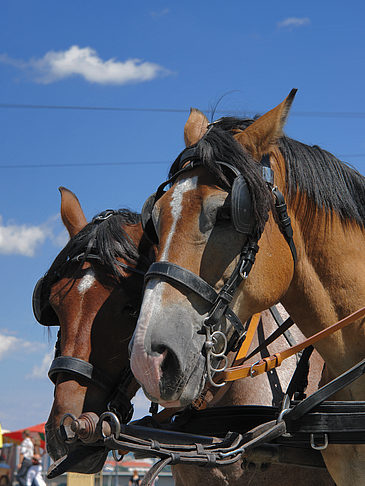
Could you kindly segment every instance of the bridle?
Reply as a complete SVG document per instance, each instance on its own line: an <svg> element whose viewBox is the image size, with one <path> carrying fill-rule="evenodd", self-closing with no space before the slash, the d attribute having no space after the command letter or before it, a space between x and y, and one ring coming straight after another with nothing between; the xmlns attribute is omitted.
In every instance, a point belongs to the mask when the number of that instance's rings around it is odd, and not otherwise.
<svg viewBox="0 0 365 486"><path fill-rule="evenodd" d="M157 278L168 282L178 288L182 286L192 292L211 305L207 315L202 322L202 330L206 336L204 346L206 357L207 378L210 384L215 387L220 387L226 384L213 382L213 375L217 372L222 372L226 370L228 363L228 352L237 351L245 338L247 330L239 319L229 306L232 301L236 291L242 282L247 279L254 264L256 255L259 249L258 242L261 235L257 233L253 219L252 205L248 186L241 172L229 162L220 161L215 163L233 174L233 181L230 192L231 200L231 216L235 230L247 236L247 240L242 247L238 261L232 273L219 292L198 275L174 263L163 261L153 263L145 275L145 281ZM290 248L295 267L297 257L290 217L288 216L286 203L283 195L273 184L273 174L270 164L270 159L267 154L261 161L262 175L275 200L276 221ZM156 193L148 198L142 210L142 223L147 234L153 230L152 212L154 204L164 193L164 188L168 185L174 183L179 176L198 167L204 167L195 148L184 149L180 156L180 169L169 179L160 185ZM228 319L234 331L230 339L219 329L219 324L222 318ZM223 360L223 366L217 368L213 362Z"/></svg>
<svg viewBox="0 0 365 486"><path fill-rule="evenodd" d="M129 363L121 371L117 386L115 386L115 380L113 380L103 371L89 362L79 358L61 355L60 344L60 329L55 347L55 355L47 375L56 386L57 380L57 376L61 373L65 373L86 379L90 383L107 393L109 397L107 406L108 410L118 415L122 423L129 422L133 414L133 407L127 395L127 390L133 378ZM51 307L47 312L45 317L49 319L47 323L42 315L44 307L50 306L49 301L45 303L42 297L44 290L44 276L36 284L33 294L33 310L35 317L40 324L48 326L51 325L59 325L58 317ZM96 253L91 242L85 250L67 261L66 264L79 263L80 267L86 262L98 262L103 265L103 259ZM144 277L145 271L115 259L113 264L131 273ZM107 210L102 213L93 219L91 223L98 224L114 215L119 211ZM57 272L52 285L61 277ZM66 438L66 441L70 442L70 440ZM69 417L73 414L67 414Z"/></svg>

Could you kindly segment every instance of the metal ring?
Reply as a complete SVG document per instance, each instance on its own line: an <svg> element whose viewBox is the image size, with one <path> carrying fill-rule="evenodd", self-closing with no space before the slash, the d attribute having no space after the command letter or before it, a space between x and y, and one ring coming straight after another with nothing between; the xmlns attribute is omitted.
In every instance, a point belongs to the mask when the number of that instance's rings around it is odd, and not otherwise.
<svg viewBox="0 0 365 486"><path fill-rule="evenodd" d="M112 412L108 411L109 412L105 412L100 416L99 421L102 437L107 438L103 432L102 427L102 423L104 420L108 422L111 428L112 433L115 437L117 439L119 438L121 430L121 428L119 420L116 414Z"/></svg>
<svg viewBox="0 0 365 486"><path fill-rule="evenodd" d="M218 368L213 367L211 364L212 363L208 363L210 364L210 370L216 372L222 372L226 370L228 365L228 360L227 356L223 355L224 356L219 356L220 358L224 360L224 365L222 367ZM219 362L218 364L220 364Z"/></svg>
<svg viewBox="0 0 365 486"><path fill-rule="evenodd" d="M65 419L70 418L73 420L71 421L77 421L77 418L71 413L65 413L61 419L59 429L63 428L65 431L65 432L67 436L67 432L65 429L64 423ZM78 438L75 432L74 435L74 436L70 438L62 439L64 443L71 444L77 441L79 439Z"/></svg>
<svg viewBox="0 0 365 486"><path fill-rule="evenodd" d="M220 357L224 357L227 349L227 339L224 333L220 331L214 331L211 336L211 337L212 342L214 339L216 340L211 349L210 350L210 354L215 357L219 358ZM223 349L220 353L214 352L214 344L218 343L217 337L216 336L218 335L223 337Z"/></svg>
<svg viewBox="0 0 365 486"><path fill-rule="evenodd" d="M283 418L287 413L291 411L291 409L289 408L285 408L287 409L283 409L279 414L277 419L277 423L278 423L283 420Z"/></svg>
<svg viewBox="0 0 365 486"><path fill-rule="evenodd" d="M323 443L320 445L316 444L315 441L314 437L314 433L311 433L310 436L310 444L312 448L312 449L319 450L323 450L327 448L328 444L328 437L327 433L323 433Z"/></svg>

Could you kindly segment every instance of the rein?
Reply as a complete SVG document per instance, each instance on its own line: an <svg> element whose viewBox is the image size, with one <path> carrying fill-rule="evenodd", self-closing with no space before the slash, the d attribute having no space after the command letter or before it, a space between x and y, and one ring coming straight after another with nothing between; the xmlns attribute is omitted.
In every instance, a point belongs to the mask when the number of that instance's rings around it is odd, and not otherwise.
<svg viewBox="0 0 365 486"><path fill-rule="evenodd" d="M283 351L267 357L252 365L247 365L235 366L227 369L223 372L225 381L233 381L250 376L250 377L254 377L271 370L281 365L282 361L303 350L324 338L329 336L335 332L348 326L348 325L365 316L365 307L362 308L309 338L294 346L290 347Z"/></svg>

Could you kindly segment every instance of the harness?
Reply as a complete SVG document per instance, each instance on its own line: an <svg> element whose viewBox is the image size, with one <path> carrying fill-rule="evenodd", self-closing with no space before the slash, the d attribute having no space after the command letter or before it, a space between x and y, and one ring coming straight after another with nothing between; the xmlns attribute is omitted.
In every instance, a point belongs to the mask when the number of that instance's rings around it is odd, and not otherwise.
<svg viewBox="0 0 365 486"><path fill-rule="evenodd" d="M145 276L145 282L157 278L167 281L174 286L183 287L193 292L211 305L210 309L202 324L202 328L206 337L204 347L206 358L207 378L210 384L215 387L223 387L225 382L217 384L213 379L213 375L218 372L223 372L227 369L228 363L227 353L231 351L237 351L245 338L247 330L240 320L229 306L237 289L248 276L254 264L256 255L259 249L258 242L261 235L253 236L255 232L255 222L253 217L252 202L247 182L239 170L228 162L216 161L217 165L229 172L233 178L229 195L231 202L231 218L236 231L247 236L247 240L242 248L236 265L232 273L219 292L198 275L174 263L163 261L156 262L151 265ZM203 165L195 148L187 148L180 155L180 169L169 179L160 185L156 192L147 199L142 210L142 224L148 238L153 242L158 241L153 221L153 206L163 196L165 187L175 182L178 177L185 173ZM277 223L289 246L295 266L297 257L291 224L284 198L278 188L273 186L273 173L270 167L270 160L268 156L264 156L261 162L262 175L274 197ZM220 326L222 318L228 319L233 329L233 333L230 339L220 330ZM214 363L223 359L223 365L218 369Z"/></svg>

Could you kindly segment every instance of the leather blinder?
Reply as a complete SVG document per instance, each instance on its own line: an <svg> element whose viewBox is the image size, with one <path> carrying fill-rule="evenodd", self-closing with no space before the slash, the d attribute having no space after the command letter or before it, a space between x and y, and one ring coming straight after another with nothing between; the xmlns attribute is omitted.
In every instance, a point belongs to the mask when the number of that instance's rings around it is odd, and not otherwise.
<svg viewBox="0 0 365 486"><path fill-rule="evenodd" d="M41 325L46 326L59 326L59 321L58 317L49 302L45 295L44 286L44 281L43 277L38 280L35 286L33 293L32 299L32 303L33 313L36 319Z"/></svg>
<svg viewBox="0 0 365 486"><path fill-rule="evenodd" d="M154 193L148 197L144 204L142 208L141 215L142 228L143 228L145 234L151 243L158 243L158 238L153 221L152 214L153 208L156 201L156 193Z"/></svg>
<svg viewBox="0 0 365 486"><path fill-rule="evenodd" d="M232 203L231 210L233 224L236 230L237 231L243 234L251 234L253 230L255 223L250 192L249 191L247 183L243 176L240 173L234 180L231 192L231 199Z"/></svg>

